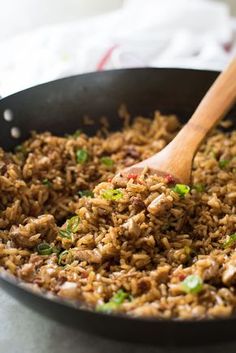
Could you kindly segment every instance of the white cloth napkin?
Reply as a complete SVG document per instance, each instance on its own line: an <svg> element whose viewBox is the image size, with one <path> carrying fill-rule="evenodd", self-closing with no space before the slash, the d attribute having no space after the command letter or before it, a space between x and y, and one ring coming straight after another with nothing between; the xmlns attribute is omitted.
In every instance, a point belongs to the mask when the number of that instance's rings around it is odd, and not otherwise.
<svg viewBox="0 0 236 353"><path fill-rule="evenodd" d="M4 42L0 43L0 95L4 96L39 83L79 73L116 68L137 67L147 66L156 67L182 67L221 70L236 52L235 30L236 26L234 20L230 17L228 8L225 4L208 0L127 0L122 9L103 15L78 22L40 28L32 32L23 34Z"/></svg>

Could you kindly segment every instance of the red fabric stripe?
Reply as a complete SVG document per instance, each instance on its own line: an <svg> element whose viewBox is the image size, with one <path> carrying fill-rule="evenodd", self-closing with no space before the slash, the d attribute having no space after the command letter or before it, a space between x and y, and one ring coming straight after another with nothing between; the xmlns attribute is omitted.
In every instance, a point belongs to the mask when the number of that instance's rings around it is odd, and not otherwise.
<svg viewBox="0 0 236 353"><path fill-rule="evenodd" d="M100 71L104 70L104 68L109 60L114 50L117 46L118 45L115 45L111 47L107 50L98 63L96 69L98 70L96 71Z"/></svg>

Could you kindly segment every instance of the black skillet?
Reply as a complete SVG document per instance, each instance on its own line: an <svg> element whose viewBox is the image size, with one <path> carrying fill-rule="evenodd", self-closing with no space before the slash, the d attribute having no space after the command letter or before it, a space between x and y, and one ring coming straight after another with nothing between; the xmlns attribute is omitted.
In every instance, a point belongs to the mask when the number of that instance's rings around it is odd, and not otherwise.
<svg viewBox="0 0 236 353"><path fill-rule="evenodd" d="M152 117L153 112L157 109L164 113L176 113L183 123L190 117L201 99L218 74L214 72L182 69L145 69L130 69L87 74L63 79L28 89L5 98L0 101L0 136L1 146L7 150L11 149L29 136L29 132L33 130L41 132L48 130L55 134L63 135L82 127L85 132L92 135L99 126L99 117L106 115L113 130L120 129L121 123L117 116L117 111L121 103L125 103L133 117L139 114ZM0 273L0 286L23 303L46 316L85 331L115 339L156 344L189 344L193 345L209 343L213 341L228 340L234 339L236 327L236 316L225 319L194 321L161 320L145 318L135 318L119 315L107 315L90 311L58 299L53 299L45 295L35 293L30 289L25 287L15 279L8 277L5 273ZM95 125L85 127L82 122L85 115L92 117L95 121ZM12 139L11 132L13 127L18 127L21 132L20 138ZM2 117L7 109L12 110L13 120L9 122ZM229 118L236 117L236 109L229 114Z"/></svg>

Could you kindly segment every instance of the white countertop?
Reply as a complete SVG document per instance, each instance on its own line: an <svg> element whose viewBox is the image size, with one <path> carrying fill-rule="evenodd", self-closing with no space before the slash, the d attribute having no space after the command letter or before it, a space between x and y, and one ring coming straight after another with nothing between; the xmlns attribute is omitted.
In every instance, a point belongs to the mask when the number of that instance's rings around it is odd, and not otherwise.
<svg viewBox="0 0 236 353"><path fill-rule="evenodd" d="M89 335L73 329L68 328L62 325L41 316L22 305L5 293L0 289L1 314L0 337L0 353L112 353L190 353L236 353L236 343L220 344L213 346L197 348L166 348L150 347L122 342L117 342Z"/></svg>

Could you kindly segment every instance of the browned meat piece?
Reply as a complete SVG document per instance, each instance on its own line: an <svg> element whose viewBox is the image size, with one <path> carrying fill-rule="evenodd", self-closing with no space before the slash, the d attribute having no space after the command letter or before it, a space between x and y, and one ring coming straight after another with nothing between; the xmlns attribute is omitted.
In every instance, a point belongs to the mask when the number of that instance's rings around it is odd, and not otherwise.
<svg viewBox="0 0 236 353"><path fill-rule="evenodd" d="M133 165L136 161L134 158L128 157L126 159L125 157L124 163L125 167L128 167Z"/></svg>
<svg viewBox="0 0 236 353"><path fill-rule="evenodd" d="M51 215L43 215L36 218L26 218L26 225L12 226L9 233L12 240L13 240L20 246L27 247L31 248L38 244L44 240L50 243L56 238L57 234L57 227L55 223L54 217Z"/></svg>
<svg viewBox="0 0 236 353"><path fill-rule="evenodd" d="M125 150L127 156L129 156L135 159L138 159L140 157L140 153L138 152L134 146L128 146Z"/></svg>
<svg viewBox="0 0 236 353"><path fill-rule="evenodd" d="M124 177L118 174L113 178L113 185L116 187L126 187L127 183L127 179Z"/></svg>
<svg viewBox="0 0 236 353"><path fill-rule="evenodd" d="M128 220L125 224L124 222L123 226L126 230L127 228L128 233L132 236L136 236L137 237L139 236L141 232L140 227L136 222L134 219L134 217L129 219Z"/></svg>
<svg viewBox="0 0 236 353"><path fill-rule="evenodd" d="M71 299L78 299L80 296L80 290L77 283L73 282L72 282L67 281L62 284L58 293L59 296Z"/></svg>
<svg viewBox="0 0 236 353"><path fill-rule="evenodd" d="M234 254L233 254L228 262L226 262L222 275L222 281L227 285L231 285L235 284L236 278L236 255Z"/></svg>
<svg viewBox="0 0 236 353"><path fill-rule="evenodd" d="M34 269L34 265L31 263L26 263L21 267L23 268L19 269L18 273L19 277L20 277L25 280L29 281L33 279Z"/></svg>
<svg viewBox="0 0 236 353"><path fill-rule="evenodd" d="M212 258L208 257L209 258L205 257L205 258L198 260L194 265L194 266L196 269L196 274L197 272L202 279L207 280L213 279L217 276L219 268L219 263L218 265L217 261Z"/></svg>
<svg viewBox="0 0 236 353"><path fill-rule="evenodd" d="M147 207L146 206L145 204L140 197L134 197L132 201L132 205L134 206L135 210L139 212Z"/></svg>
<svg viewBox="0 0 236 353"><path fill-rule="evenodd" d="M166 264L167 265L162 265L158 266L156 270L151 271L150 275L152 279L153 277L157 283L163 283L167 282L171 268L171 266Z"/></svg>
<svg viewBox="0 0 236 353"><path fill-rule="evenodd" d="M151 281L149 277L144 277L140 279L137 281L138 293L136 293L140 295L149 291L151 287Z"/></svg>
<svg viewBox="0 0 236 353"><path fill-rule="evenodd" d="M93 263L100 264L102 261L102 257L100 253L95 249L96 250L79 250L73 251L73 255L74 259L82 261L86 261L89 263Z"/></svg>
<svg viewBox="0 0 236 353"><path fill-rule="evenodd" d="M167 196L163 193L157 197L152 201L148 207L148 211L152 214L155 215L160 214L171 208L173 204L173 199L171 196Z"/></svg>

